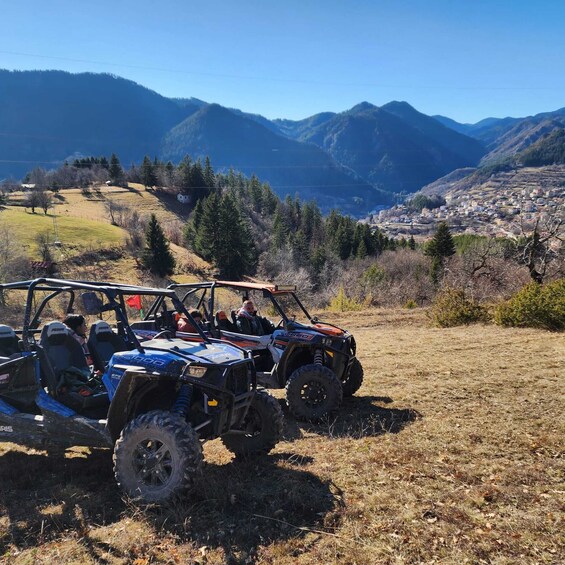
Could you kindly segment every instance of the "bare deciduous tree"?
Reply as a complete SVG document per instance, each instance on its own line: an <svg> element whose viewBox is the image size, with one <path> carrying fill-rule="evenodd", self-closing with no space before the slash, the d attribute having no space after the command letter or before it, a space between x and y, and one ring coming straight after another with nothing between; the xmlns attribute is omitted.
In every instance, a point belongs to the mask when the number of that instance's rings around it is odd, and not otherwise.
<svg viewBox="0 0 565 565"><path fill-rule="evenodd" d="M43 210L46 216L48 211L53 205L53 200L51 194L45 190L37 190L38 196L38 204Z"/></svg>
<svg viewBox="0 0 565 565"><path fill-rule="evenodd" d="M42 261L49 262L53 260L51 249L52 242L51 241L51 237L48 231L36 233L35 240L37 245L38 251Z"/></svg>
<svg viewBox="0 0 565 565"><path fill-rule="evenodd" d="M106 213L109 218L112 225L120 225L121 216L125 210L124 206L108 198L104 203L104 208Z"/></svg>
<svg viewBox="0 0 565 565"><path fill-rule="evenodd" d="M40 200L39 191L35 190L30 190L25 197L23 203L26 208L31 208L33 214L35 214L35 208L40 207Z"/></svg>
<svg viewBox="0 0 565 565"><path fill-rule="evenodd" d="M540 285L547 279L565 275L565 214L563 210L556 210L554 215L536 218L532 230L527 232L522 224L522 236L518 243L516 257L519 263L526 266L532 279Z"/></svg>

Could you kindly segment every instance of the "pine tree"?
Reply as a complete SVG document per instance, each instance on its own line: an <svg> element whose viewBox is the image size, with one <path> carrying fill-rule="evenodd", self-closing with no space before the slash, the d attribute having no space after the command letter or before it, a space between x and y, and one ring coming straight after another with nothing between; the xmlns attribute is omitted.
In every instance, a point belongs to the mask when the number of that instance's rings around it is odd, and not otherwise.
<svg viewBox="0 0 565 565"><path fill-rule="evenodd" d="M222 196L215 191L204 202L200 219L198 223L194 222L193 226L197 225L194 246L194 250L206 260L214 262L221 277L230 280L240 279L243 275L252 272L256 264L256 251L251 233L240 211L236 201L229 192Z"/></svg>
<svg viewBox="0 0 565 565"><path fill-rule="evenodd" d="M367 248L364 239L361 239L359 244L357 247L355 256L359 259L363 259L368 255L367 250Z"/></svg>
<svg viewBox="0 0 565 565"><path fill-rule="evenodd" d="M190 181L194 194L195 199L198 200L208 197L209 191L205 180L204 173L200 159L191 167L190 174Z"/></svg>
<svg viewBox="0 0 565 565"><path fill-rule="evenodd" d="M113 184L120 184L123 180L124 176L124 172L117 156L113 152L110 159L109 172L110 179Z"/></svg>
<svg viewBox="0 0 565 565"><path fill-rule="evenodd" d="M231 280L240 280L243 275L251 273L256 268L257 254L250 230L234 198L228 193L222 199L220 210L220 219L221 237L216 264L222 277Z"/></svg>
<svg viewBox="0 0 565 565"><path fill-rule="evenodd" d="M262 208L262 188L259 180L256 175L252 175L252 176L249 182L249 195L253 209L255 212L260 212Z"/></svg>
<svg viewBox="0 0 565 565"><path fill-rule="evenodd" d="M442 261L446 258L453 255L455 252L455 245L448 226L446 222L441 222L438 227L432 239L427 244L425 248L425 254L431 257L437 257Z"/></svg>
<svg viewBox="0 0 565 565"><path fill-rule="evenodd" d="M283 213L282 206L278 206L274 214L272 236L271 241L271 245L274 251L281 248L287 243L288 236L291 230L289 223L285 214Z"/></svg>
<svg viewBox="0 0 565 565"><path fill-rule="evenodd" d="M274 193L267 182L262 185L263 194L262 196L263 208L262 212L265 214L270 216L274 214L277 207L279 200L275 193Z"/></svg>
<svg viewBox="0 0 565 565"><path fill-rule="evenodd" d="M155 186L157 182L153 164L150 158L146 155L143 160L141 167L141 179L143 184L146 188Z"/></svg>
<svg viewBox="0 0 565 565"><path fill-rule="evenodd" d="M161 277L172 274L175 266L175 260L170 250L168 241L165 236L161 227L157 220L155 214L152 214L145 234L146 242L146 246L142 254L141 261L144 267Z"/></svg>
<svg viewBox="0 0 565 565"><path fill-rule="evenodd" d="M214 193L206 199L202 205L202 211L199 215L200 219L197 227L194 245L194 250L206 260L210 261L215 258L220 245L220 210L221 198L219 194Z"/></svg>
<svg viewBox="0 0 565 565"><path fill-rule="evenodd" d="M205 184L208 189L208 192L211 192L215 187L215 175L213 170L211 164L209 156L206 156L205 160L204 173L204 178Z"/></svg>
<svg viewBox="0 0 565 565"><path fill-rule="evenodd" d="M413 235L411 235L408 241L408 245L411 250L415 250L416 248L416 243L414 238Z"/></svg>
<svg viewBox="0 0 565 565"><path fill-rule="evenodd" d="M452 256L455 252L455 245L448 226L446 222L439 223L439 225L432 239L428 241L425 247L424 253L432 259L430 273L432 281L436 284L439 282L444 266L445 258Z"/></svg>
<svg viewBox="0 0 565 565"><path fill-rule="evenodd" d="M172 162L168 161L165 166L165 174L166 186L168 187L172 187L174 183L175 173L175 168Z"/></svg>
<svg viewBox="0 0 565 565"><path fill-rule="evenodd" d="M307 238L301 228L292 236L291 246L292 244L292 252L295 263L300 266L304 266L308 264L309 260L309 248Z"/></svg>
<svg viewBox="0 0 565 565"><path fill-rule="evenodd" d="M196 200L195 199L194 191L192 190L191 165L191 161L188 155L183 158L177 169L177 173L178 185L181 193L185 194L190 196L192 201Z"/></svg>

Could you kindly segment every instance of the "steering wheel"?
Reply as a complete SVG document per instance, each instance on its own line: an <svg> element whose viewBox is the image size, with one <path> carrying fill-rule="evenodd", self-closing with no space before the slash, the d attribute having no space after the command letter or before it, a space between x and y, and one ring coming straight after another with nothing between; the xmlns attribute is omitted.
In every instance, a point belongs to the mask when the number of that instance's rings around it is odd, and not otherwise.
<svg viewBox="0 0 565 565"><path fill-rule="evenodd" d="M172 337L172 332L169 330L163 330L155 335L152 339L162 339L166 338L167 339L171 339Z"/></svg>

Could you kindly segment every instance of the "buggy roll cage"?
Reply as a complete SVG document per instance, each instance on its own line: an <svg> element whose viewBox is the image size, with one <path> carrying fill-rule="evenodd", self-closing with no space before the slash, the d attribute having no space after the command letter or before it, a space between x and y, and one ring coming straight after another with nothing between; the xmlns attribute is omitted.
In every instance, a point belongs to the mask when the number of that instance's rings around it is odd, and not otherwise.
<svg viewBox="0 0 565 565"><path fill-rule="evenodd" d="M265 282L244 282L222 281L210 281L198 283L173 283L166 288L173 291L177 289L181 290L186 289L190 289L179 300L184 304L188 297L198 291L204 289L196 308L204 307L205 312L208 314L208 319L211 320L213 312L211 312L212 307L215 303L215 290L218 288L227 288L243 293L244 300L248 299L248 291L253 290L262 291L265 298L269 298L271 302L283 320L286 325L291 321L284 310L276 299L276 295L283 296L291 296L309 321L313 323L318 322L317 318L311 316L296 294L296 285L281 285ZM151 307L146 317L147 319L161 306L156 301ZM209 296L207 301L206 298L209 290Z"/></svg>
<svg viewBox="0 0 565 565"><path fill-rule="evenodd" d="M6 290L26 290L27 294L23 325L21 332L25 351L30 349L29 337L37 329L42 311L49 301L63 293L68 293L69 299L66 312L68 314L72 313L75 300L75 291L84 290L93 293L99 293L106 297L107 304L100 302L98 311L93 313L100 314L107 311L114 311L117 321L122 323L122 327L131 343L142 352L143 348L129 324L124 297L137 295L158 297L152 306L158 301L160 306L166 298L170 298L176 310L186 316L197 330L201 338L206 342L210 342L209 338L198 328L192 317L174 291L168 289L147 287L118 283L81 281L45 278L39 278L31 280L0 284L0 293ZM39 291L50 292L47 296L43 298L32 317L34 294Z"/></svg>

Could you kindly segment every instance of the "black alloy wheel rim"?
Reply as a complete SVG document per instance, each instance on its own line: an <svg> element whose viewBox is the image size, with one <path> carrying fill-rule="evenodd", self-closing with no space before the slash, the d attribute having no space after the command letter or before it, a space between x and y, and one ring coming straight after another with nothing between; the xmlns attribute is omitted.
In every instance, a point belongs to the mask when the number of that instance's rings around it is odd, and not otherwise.
<svg viewBox="0 0 565 565"><path fill-rule="evenodd" d="M173 470L172 456L170 449L166 444L159 440L153 439L147 439L138 443L134 451L133 462L134 471L138 481L146 487L159 488L164 486L170 481Z"/></svg>
<svg viewBox="0 0 565 565"><path fill-rule="evenodd" d="M317 380L311 380L303 384L300 393L300 397L305 404L309 406L319 406L326 400L327 396L326 388L323 383Z"/></svg>

